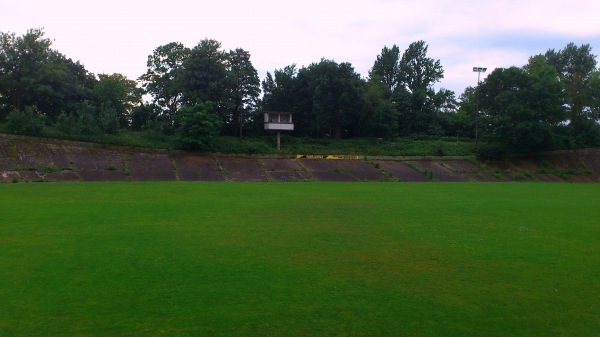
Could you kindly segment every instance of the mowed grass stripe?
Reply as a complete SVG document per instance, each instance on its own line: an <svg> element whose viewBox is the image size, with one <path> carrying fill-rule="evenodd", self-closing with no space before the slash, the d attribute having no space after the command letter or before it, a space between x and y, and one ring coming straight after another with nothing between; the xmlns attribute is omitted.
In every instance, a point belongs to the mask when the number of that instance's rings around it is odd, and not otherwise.
<svg viewBox="0 0 600 337"><path fill-rule="evenodd" d="M0 185L0 336L187 336L191 335L234 336L594 336L600 334L600 207L600 184L484 184L282 183L70 183Z"/></svg>

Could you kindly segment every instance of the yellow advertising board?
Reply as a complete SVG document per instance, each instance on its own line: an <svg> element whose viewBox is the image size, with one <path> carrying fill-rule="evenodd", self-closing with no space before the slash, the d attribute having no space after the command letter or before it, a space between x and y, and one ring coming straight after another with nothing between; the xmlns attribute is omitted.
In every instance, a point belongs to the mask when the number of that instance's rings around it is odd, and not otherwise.
<svg viewBox="0 0 600 337"><path fill-rule="evenodd" d="M297 160L298 159L324 159L339 160L343 159L350 160L355 160L359 159L359 156L353 155L296 155Z"/></svg>

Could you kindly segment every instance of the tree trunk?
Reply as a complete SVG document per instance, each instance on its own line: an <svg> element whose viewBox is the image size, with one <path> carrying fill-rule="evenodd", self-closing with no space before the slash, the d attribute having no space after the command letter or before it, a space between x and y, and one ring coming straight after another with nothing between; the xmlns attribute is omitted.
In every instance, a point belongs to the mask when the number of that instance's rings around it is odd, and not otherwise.
<svg viewBox="0 0 600 337"><path fill-rule="evenodd" d="M334 127L335 139L340 139L341 137L341 128L339 124Z"/></svg>

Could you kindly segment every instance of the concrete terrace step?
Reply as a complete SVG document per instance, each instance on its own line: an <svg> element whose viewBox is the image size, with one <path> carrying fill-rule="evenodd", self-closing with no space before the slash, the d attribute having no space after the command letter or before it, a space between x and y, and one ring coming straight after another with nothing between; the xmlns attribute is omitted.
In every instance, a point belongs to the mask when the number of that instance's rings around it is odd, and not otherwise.
<svg viewBox="0 0 600 337"><path fill-rule="evenodd" d="M551 182L600 182L600 149L589 149L580 151L554 152L545 156L511 158L501 162L478 162L472 157L385 157L353 156L353 160L346 156L307 156L303 158L274 156L235 156L191 153L179 151L173 153L163 150L148 150L74 142L39 139L28 137L0 135L0 182L93 181L253 181L257 182L276 181L326 181L349 182L359 181L404 182L425 182L429 181L454 182L546 181Z"/></svg>

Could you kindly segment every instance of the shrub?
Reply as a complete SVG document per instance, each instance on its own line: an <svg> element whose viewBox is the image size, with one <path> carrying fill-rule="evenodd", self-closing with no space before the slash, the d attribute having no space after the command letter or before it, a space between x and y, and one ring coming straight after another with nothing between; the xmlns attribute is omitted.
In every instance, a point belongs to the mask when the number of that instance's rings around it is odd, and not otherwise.
<svg viewBox="0 0 600 337"><path fill-rule="evenodd" d="M56 129L65 135L81 135L86 137L106 134L111 135L116 135L119 128L119 120L117 111L109 105L103 105L99 108L86 101L80 103L75 114L71 114L61 113L58 117L55 124Z"/></svg>
<svg viewBox="0 0 600 337"><path fill-rule="evenodd" d="M142 131L142 137L147 140L160 142L167 143L170 141L170 137L173 133L172 126L169 126L165 123L160 121L154 120L150 120L143 126Z"/></svg>
<svg viewBox="0 0 600 337"><path fill-rule="evenodd" d="M77 112L76 113L77 119L71 132L77 134L88 136L97 135L102 134L103 131L97 117L97 107L94 106L87 101L83 101L77 108Z"/></svg>
<svg viewBox="0 0 600 337"><path fill-rule="evenodd" d="M508 153L507 149L505 145L500 143L483 143L478 146L477 153L478 158L482 160L495 159L501 159Z"/></svg>
<svg viewBox="0 0 600 337"><path fill-rule="evenodd" d="M221 124L219 117L212 111L212 103L209 102L205 103L198 103L197 105L180 109L178 113L178 119L179 127L176 132L176 138L180 148L187 150L193 150L206 151L213 150L216 137L219 135Z"/></svg>
<svg viewBox="0 0 600 337"><path fill-rule="evenodd" d="M103 131L108 134L116 134L118 130L119 126L119 117L117 111L109 105L104 105L100 108L99 115L99 119L102 130Z"/></svg>
<svg viewBox="0 0 600 337"><path fill-rule="evenodd" d="M440 141L439 141L435 143L432 153L431 154L431 155L438 156L444 156L445 154L444 147L444 143Z"/></svg>
<svg viewBox="0 0 600 337"><path fill-rule="evenodd" d="M271 147L263 142L259 141L245 141L246 148L244 152L246 153L255 154L264 153L268 153L272 152L272 147Z"/></svg>
<svg viewBox="0 0 600 337"><path fill-rule="evenodd" d="M56 129L62 133L66 135L71 135L75 133L77 133L77 126L78 120L74 116L67 114L63 112L59 115L55 124Z"/></svg>
<svg viewBox="0 0 600 337"><path fill-rule="evenodd" d="M76 124L76 133L83 135L89 136L94 135L98 135L102 133L102 131L98 123L97 118L93 114L85 113L81 113Z"/></svg>
<svg viewBox="0 0 600 337"><path fill-rule="evenodd" d="M8 131L17 134L37 136L41 134L45 124L45 116L38 112L34 106L26 106L24 111L18 110L14 110L9 113L7 117L7 127Z"/></svg>

